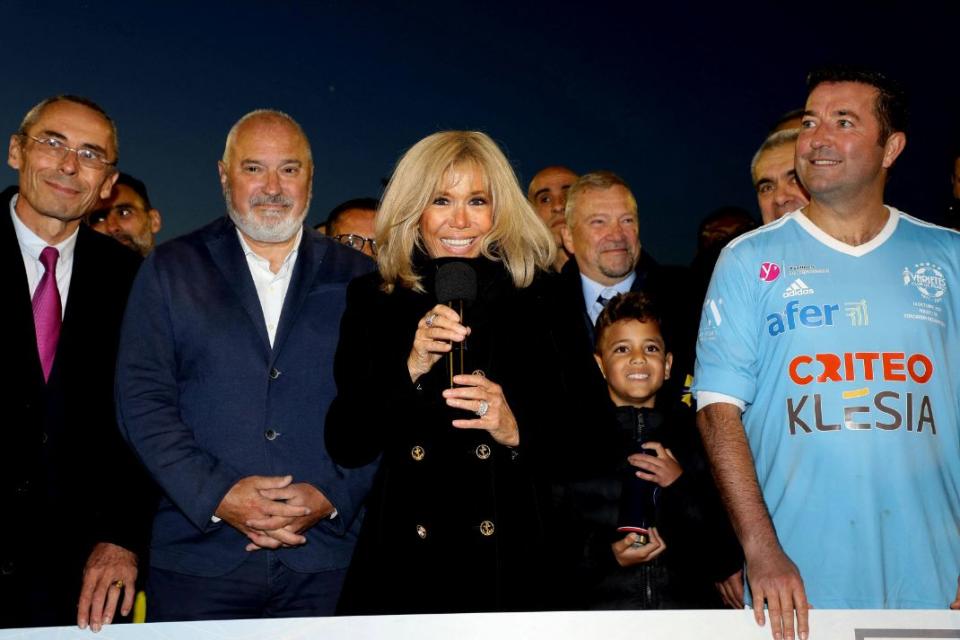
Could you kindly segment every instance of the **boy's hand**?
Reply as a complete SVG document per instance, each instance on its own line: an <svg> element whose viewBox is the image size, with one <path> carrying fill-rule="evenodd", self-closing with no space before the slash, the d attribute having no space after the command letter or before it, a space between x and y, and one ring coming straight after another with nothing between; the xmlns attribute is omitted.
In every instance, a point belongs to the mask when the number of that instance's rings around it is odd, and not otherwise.
<svg viewBox="0 0 960 640"><path fill-rule="evenodd" d="M628 457L628 463L642 470L636 472L636 477L653 482L662 487L666 487L672 484L683 472L682 468L670 450L665 448L658 442L646 442L641 448L656 451L656 457L648 454L636 453Z"/></svg>
<svg viewBox="0 0 960 640"><path fill-rule="evenodd" d="M666 550L666 546L663 540L659 535L655 527L650 529L650 540L646 545L633 547L639 536L635 533L630 533L622 539L611 544L612 551L616 560L620 566L626 567L651 561Z"/></svg>

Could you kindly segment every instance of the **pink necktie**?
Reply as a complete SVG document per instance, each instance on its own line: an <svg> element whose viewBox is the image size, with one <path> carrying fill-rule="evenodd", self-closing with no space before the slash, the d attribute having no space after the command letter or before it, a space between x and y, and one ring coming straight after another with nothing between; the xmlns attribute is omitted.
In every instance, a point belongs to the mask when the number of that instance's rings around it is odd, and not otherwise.
<svg viewBox="0 0 960 640"><path fill-rule="evenodd" d="M53 365L60 333L62 318L62 306L56 278L56 265L59 255L57 248L47 246L41 251L40 260L45 269L32 299L32 305L35 323L38 350L45 381L48 380Z"/></svg>

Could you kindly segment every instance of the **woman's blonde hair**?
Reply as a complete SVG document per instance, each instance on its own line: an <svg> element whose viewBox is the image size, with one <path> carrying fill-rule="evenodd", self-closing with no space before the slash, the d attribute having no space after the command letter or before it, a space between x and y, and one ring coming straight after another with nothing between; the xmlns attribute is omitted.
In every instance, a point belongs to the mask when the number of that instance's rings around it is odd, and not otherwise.
<svg viewBox="0 0 960 640"><path fill-rule="evenodd" d="M553 262L556 246L552 235L536 214L520 189L515 173L504 155L490 137L483 133L470 131L445 131L433 134L419 141L401 157L388 184L376 217L377 263L387 292L391 292L396 285L422 292L421 277L414 271L412 260L415 249L426 252L419 228L421 215L442 188L444 179L451 169L467 166L478 168L483 175L485 189L489 195L493 212L492 227L482 241L481 256L502 262L519 289L530 284L537 269L547 269Z"/></svg>

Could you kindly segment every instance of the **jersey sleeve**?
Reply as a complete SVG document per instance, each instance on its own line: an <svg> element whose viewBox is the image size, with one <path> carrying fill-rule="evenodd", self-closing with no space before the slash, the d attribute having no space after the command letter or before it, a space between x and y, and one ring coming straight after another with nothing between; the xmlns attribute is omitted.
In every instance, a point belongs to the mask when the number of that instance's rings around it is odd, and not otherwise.
<svg viewBox="0 0 960 640"><path fill-rule="evenodd" d="M749 271L738 253L728 247L722 252L714 271L702 309L697 343L693 393L710 392L722 394L741 400L748 405L753 401L756 389L758 360L758 332L755 319L758 312L758 302L751 284L757 276Z"/></svg>

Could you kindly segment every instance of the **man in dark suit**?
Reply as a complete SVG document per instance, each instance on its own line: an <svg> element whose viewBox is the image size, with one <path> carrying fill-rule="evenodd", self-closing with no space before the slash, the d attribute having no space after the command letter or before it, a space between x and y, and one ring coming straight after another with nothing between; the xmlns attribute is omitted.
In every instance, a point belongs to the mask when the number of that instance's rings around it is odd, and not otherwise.
<svg viewBox="0 0 960 640"><path fill-rule="evenodd" d="M149 481L118 433L113 410L114 369L121 318L141 258L121 245L90 230L80 222L116 181L116 128L100 107L83 97L59 96L44 100L28 112L8 146L8 164L19 173L18 187L7 189L0 198L7 210L0 218L9 327L7 362L12 373L4 387L6 463L0 467L0 505L7 518L0 532L0 626L89 625L95 630L112 621L119 601L124 616L132 609L138 557L145 547L148 530Z"/></svg>
<svg viewBox="0 0 960 640"><path fill-rule="evenodd" d="M348 471L333 465L324 447L324 418L335 391L332 368L347 282L374 266L366 256L304 227L314 170L309 143L298 124L282 112L261 110L246 115L231 129L219 168L228 214L193 233L159 247L147 259L135 283L122 333L118 369L117 402L122 430L164 492L153 525L147 616L150 621L325 615L333 612L359 528L361 504L372 482L373 465Z"/></svg>
<svg viewBox="0 0 960 640"><path fill-rule="evenodd" d="M565 248L573 257L561 270L557 290L558 320L569 332L571 348L590 374L591 382L606 395L606 386L594 363L594 325L607 300L619 293L643 292L658 302L667 319L666 325L674 331L674 374L665 386L664 395L676 397L687 373L692 372L693 348L699 305L689 294L692 284L685 268L660 266L646 251L641 250L638 209L635 197L623 179L610 171L595 171L579 177L568 190L565 213L566 224L561 230Z"/></svg>

